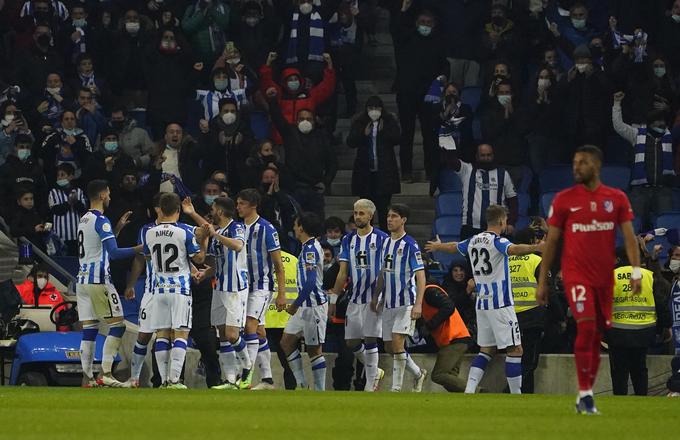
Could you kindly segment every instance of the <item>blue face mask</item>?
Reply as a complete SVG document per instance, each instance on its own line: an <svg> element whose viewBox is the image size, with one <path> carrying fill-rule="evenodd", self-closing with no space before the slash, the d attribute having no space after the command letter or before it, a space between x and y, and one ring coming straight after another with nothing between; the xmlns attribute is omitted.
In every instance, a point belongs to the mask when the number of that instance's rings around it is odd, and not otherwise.
<svg viewBox="0 0 680 440"><path fill-rule="evenodd" d="M65 129L64 127L63 131L65 135L70 136L75 136L76 134L76 130L74 129Z"/></svg>
<svg viewBox="0 0 680 440"><path fill-rule="evenodd" d="M73 18L72 23L74 27L81 27L79 28L85 27L87 23L86 19L82 18L80 19L74 19Z"/></svg>
<svg viewBox="0 0 680 440"><path fill-rule="evenodd" d="M661 134L665 133L666 130L665 127L661 127L655 126L650 128L652 129L651 130L658 134Z"/></svg>
<svg viewBox="0 0 680 440"><path fill-rule="evenodd" d="M215 200L220 196L216 195L204 195L204 199L205 203L209 206L211 206Z"/></svg>
<svg viewBox="0 0 680 440"><path fill-rule="evenodd" d="M432 27L431 26L423 25L418 25L417 30L421 36L428 36L430 35L432 31Z"/></svg>
<svg viewBox="0 0 680 440"><path fill-rule="evenodd" d="M31 150L29 149L21 149L17 150L17 156L21 161L25 161L26 160L30 157L31 153Z"/></svg>
<svg viewBox="0 0 680 440"><path fill-rule="evenodd" d="M586 20L582 19L571 19L571 21L575 29L580 30L584 29L586 26Z"/></svg>
<svg viewBox="0 0 680 440"><path fill-rule="evenodd" d="M114 141L108 141L104 142L104 149L108 152L115 152L118 148L118 142Z"/></svg>
<svg viewBox="0 0 680 440"><path fill-rule="evenodd" d="M56 183L59 187L64 188L69 186L70 182L68 179L60 179L56 181Z"/></svg>

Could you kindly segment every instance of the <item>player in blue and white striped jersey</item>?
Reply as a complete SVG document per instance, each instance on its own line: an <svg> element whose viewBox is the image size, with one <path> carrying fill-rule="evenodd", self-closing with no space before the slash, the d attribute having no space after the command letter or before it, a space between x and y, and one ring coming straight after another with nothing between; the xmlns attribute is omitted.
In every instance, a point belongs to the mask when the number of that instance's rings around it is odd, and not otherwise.
<svg viewBox="0 0 680 440"><path fill-rule="evenodd" d="M325 391L326 366L325 359L322 353L322 345L325 341L326 327L328 316L328 301L327 296L323 289L323 250L317 238L321 234L323 222L315 213L304 212L295 219L294 228L296 239L302 243L302 249L298 258L297 274L298 296L294 303L288 307L288 313L292 315L285 327L281 341L281 346L286 355L299 387L303 388L307 387L303 368L301 354L297 348L300 337L304 337L311 364L314 380L315 391Z"/></svg>
<svg viewBox="0 0 680 440"><path fill-rule="evenodd" d="M350 290L351 296L347 309L345 321L345 339L347 346L353 349L355 357L364 364L366 375L365 391L376 391L385 372L378 367L379 355L376 340L382 336L382 316L370 309L370 302L377 287L377 283L383 262L382 257L384 242L389 238L386 233L372 226L372 220L376 210L375 204L367 199L361 199L354 203L353 215L358 230L347 235L342 239L340 252L338 257L339 270L334 287L330 293L331 315L334 315L334 306L338 296L343 290L349 277L351 285Z"/></svg>
<svg viewBox="0 0 680 440"><path fill-rule="evenodd" d="M111 371L113 360L118 351L125 328L122 307L119 296L110 280L109 259L131 258L139 248L118 248L110 221L102 214L110 202L110 192L107 181L101 180L93 180L88 185L87 191L91 209L81 217L78 227L78 244L79 272L77 276L76 292L79 318L83 329L81 345L81 362L87 386L99 385L121 387L122 383L113 378ZM95 382L92 372L96 337L101 319L109 325L109 332L103 348L102 364L103 376Z"/></svg>
<svg viewBox="0 0 680 440"><path fill-rule="evenodd" d="M286 305L285 290L285 272L281 257L279 238L275 228L267 221L259 216L257 210L261 199L257 189L246 189L239 192L237 196L237 208L239 216L244 222L246 229L247 260L249 279L249 291L244 336L248 349L251 364L259 366L262 380L256 389L268 389L273 388L273 380L271 370L271 354L266 336L265 324L265 316L274 288L274 272L276 276L276 306L278 311L284 310ZM247 375L241 378L240 388L249 388L252 377L252 366Z"/></svg>
<svg viewBox="0 0 680 440"><path fill-rule="evenodd" d="M415 320L421 316L426 277L421 252L415 239L405 233L405 225L410 214L408 206L401 204L394 204L388 210L387 223L390 236L383 245L383 265L379 280L379 287L372 298L371 307L375 312L384 306L382 335L386 351L393 355L393 376L392 391L401 391L404 372L407 368L414 377L413 391L421 392L427 371L417 366L405 349L405 337L413 335Z"/></svg>
<svg viewBox="0 0 680 440"><path fill-rule="evenodd" d="M480 347L480 352L472 363L465 392L474 393L483 376L485 368L497 349L506 349L506 375L511 393L521 394L522 371L521 364L522 349L519 325L513 305L512 287L508 259L509 255L525 255L542 251L542 245L534 245L514 244L501 236L507 226L507 213L505 207L498 205L491 205L486 211L488 230L459 243L442 243L438 240L429 242L426 247L427 251L459 252L470 260L477 291L476 311L478 331L477 342Z"/></svg>
<svg viewBox="0 0 680 440"><path fill-rule="evenodd" d="M218 328L220 343L219 358L222 371L226 379L223 383L211 387L215 389L236 389L237 361L241 371L246 373L252 367L245 341L240 337L240 331L245 324L246 307L248 298L248 271L246 259L245 226L241 223L233 220L235 209L234 202L226 197L218 197L211 206L211 216L215 225L206 225L211 238L208 253L215 257L214 269L207 271L206 276L215 274L215 286L213 291L211 313L211 323Z"/></svg>
<svg viewBox="0 0 680 440"><path fill-rule="evenodd" d="M198 264L203 262L207 245L207 235L199 247L193 232L193 227L178 222L181 204L179 197L174 193L163 193L159 199L160 213L156 226L149 229L144 236L144 255L152 261L154 277L153 286L154 297L151 327L157 333L156 350L155 355L162 381L170 388L186 389L179 381L185 358L188 335L192 325L191 270L191 260ZM173 345L170 354L162 342L171 337Z"/></svg>

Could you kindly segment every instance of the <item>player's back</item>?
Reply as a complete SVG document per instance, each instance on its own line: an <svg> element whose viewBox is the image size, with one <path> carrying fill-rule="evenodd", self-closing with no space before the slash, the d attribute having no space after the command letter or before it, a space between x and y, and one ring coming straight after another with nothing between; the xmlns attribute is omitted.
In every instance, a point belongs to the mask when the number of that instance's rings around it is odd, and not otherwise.
<svg viewBox="0 0 680 440"><path fill-rule="evenodd" d="M181 223L161 223L149 229L145 233L144 252L151 260L154 276L154 293L162 294L167 293L176 293L184 295L190 295L191 271L190 257L199 252L199 248L192 231L192 227Z"/></svg>
<svg viewBox="0 0 680 440"><path fill-rule="evenodd" d="M632 209L626 195L618 189L602 185L592 191L579 184L558 193L553 201L547 223L562 230L564 242L561 257L563 277L566 282L586 280L594 286L610 286L613 282L613 270L615 263L616 226L633 219Z"/></svg>
<svg viewBox="0 0 680 440"><path fill-rule="evenodd" d="M109 278L109 261L108 254L104 246L104 241L115 238L110 222L103 214L98 211L90 210L80 218L77 233L79 265L78 284L97 284L106 283Z"/></svg>
<svg viewBox="0 0 680 440"><path fill-rule="evenodd" d="M259 216L256 221L249 225L245 224L246 232L245 230L247 253L247 264L249 276L249 286L251 291L260 290L274 291L273 264L270 253L280 249L280 246L278 234L272 224Z"/></svg>
<svg viewBox="0 0 680 440"><path fill-rule="evenodd" d="M458 248L461 254L467 256L471 263L478 294L476 308L482 310L497 309L513 305L513 300L511 280L509 276L508 249L512 243L506 239L492 232L487 231L476 235L458 244Z"/></svg>
<svg viewBox="0 0 680 440"><path fill-rule="evenodd" d="M247 251L245 244L245 227L242 223L231 221L228 225L217 230L217 234L230 238L244 241L244 247L239 251L232 250L225 246L214 237L211 241L211 252L216 258L215 278L216 282L215 289L220 291L231 292L240 292L248 287Z"/></svg>
<svg viewBox="0 0 680 440"><path fill-rule="evenodd" d="M327 301L327 297L323 287L323 249L317 239L312 238L303 244L300 255L298 259L297 276L298 291L301 291L307 282L308 277L313 273L316 277L316 282L313 287L309 296L301 305L311 307L325 304Z"/></svg>
<svg viewBox="0 0 680 440"><path fill-rule="evenodd" d="M382 252L384 243L389 236L384 232L374 227L369 234L362 236L356 231L345 236L342 241L340 253L338 257L338 261L343 261L348 263L348 274L352 283L352 293L351 302L359 304L365 304L369 302L376 284L382 265Z"/></svg>

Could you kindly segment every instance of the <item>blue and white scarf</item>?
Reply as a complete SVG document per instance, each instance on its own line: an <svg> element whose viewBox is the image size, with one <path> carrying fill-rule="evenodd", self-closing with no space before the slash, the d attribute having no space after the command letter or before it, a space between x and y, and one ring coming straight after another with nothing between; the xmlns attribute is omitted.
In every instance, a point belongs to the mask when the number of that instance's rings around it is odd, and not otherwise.
<svg viewBox="0 0 680 440"><path fill-rule="evenodd" d="M648 177L646 171L645 156L647 137L647 127L638 128L637 142L635 148L635 158L632 173L631 185L644 185L648 183ZM673 163L672 135L667 129L661 138L662 150L662 174L671 176L675 175Z"/></svg>
<svg viewBox="0 0 680 440"><path fill-rule="evenodd" d="M308 60L313 61L323 61L323 55L325 47L324 42L324 24L321 16L315 7L310 16L309 43L309 49ZM295 12L292 17L290 34L288 44L286 62L288 64L294 64L298 62L297 50L298 44L298 31L300 12Z"/></svg>
<svg viewBox="0 0 680 440"><path fill-rule="evenodd" d="M466 118L459 116L462 103L460 101L453 105L451 109L446 109L446 104L444 104L445 108L445 116L438 133L439 139L439 146L446 150L456 150L461 138L459 126Z"/></svg>

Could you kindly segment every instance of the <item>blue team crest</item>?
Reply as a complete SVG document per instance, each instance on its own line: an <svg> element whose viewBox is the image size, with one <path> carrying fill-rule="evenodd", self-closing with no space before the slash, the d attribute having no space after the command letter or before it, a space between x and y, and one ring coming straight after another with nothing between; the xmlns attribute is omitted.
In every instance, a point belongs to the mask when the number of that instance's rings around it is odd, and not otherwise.
<svg viewBox="0 0 680 440"><path fill-rule="evenodd" d="M613 201L611 200L605 200L603 203L604 210L609 213L612 213L614 209Z"/></svg>

